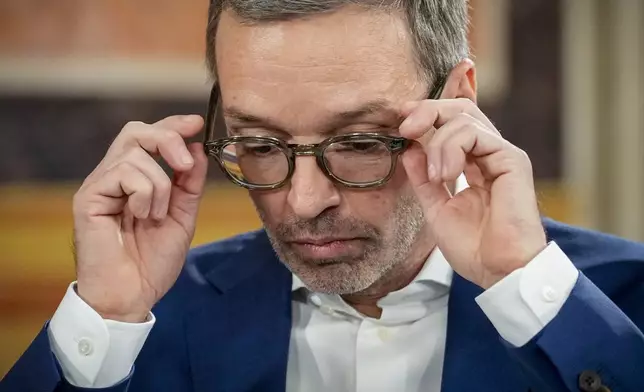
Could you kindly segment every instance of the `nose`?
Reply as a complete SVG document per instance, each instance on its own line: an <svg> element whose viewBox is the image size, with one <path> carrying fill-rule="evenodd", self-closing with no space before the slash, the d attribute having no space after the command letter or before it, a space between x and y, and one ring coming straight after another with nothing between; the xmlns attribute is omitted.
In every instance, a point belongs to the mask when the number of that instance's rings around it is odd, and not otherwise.
<svg viewBox="0 0 644 392"><path fill-rule="evenodd" d="M290 181L290 187L287 202L297 216L303 219L313 219L327 209L339 205L340 201L340 195L335 185L322 171L317 164L316 159L310 156L298 156L296 160L295 170Z"/></svg>

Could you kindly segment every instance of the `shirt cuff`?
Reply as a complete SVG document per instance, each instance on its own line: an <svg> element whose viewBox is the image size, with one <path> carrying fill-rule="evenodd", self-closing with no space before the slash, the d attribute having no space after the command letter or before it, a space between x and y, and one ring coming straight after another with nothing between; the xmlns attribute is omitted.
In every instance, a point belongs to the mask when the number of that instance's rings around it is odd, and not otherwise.
<svg viewBox="0 0 644 392"><path fill-rule="evenodd" d="M516 270L493 286L477 297L476 301L503 339L517 347L523 346L536 336L548 323L554 319L568 298L579 276L579 272L570 260L555 242L550 242L547 247L524 267Z"/></svg>
<svg viewBox="0 0 644 392"><path fill-rule="evenodd" d="M66 380L72 385L85 388L103 388L116 385L128 376L136 359L156 320L151 312L145 323L128 323L104 319L77 295L74 282L69 286L65 295L49 324L48 332L51 348L59 363Z"/></svg>

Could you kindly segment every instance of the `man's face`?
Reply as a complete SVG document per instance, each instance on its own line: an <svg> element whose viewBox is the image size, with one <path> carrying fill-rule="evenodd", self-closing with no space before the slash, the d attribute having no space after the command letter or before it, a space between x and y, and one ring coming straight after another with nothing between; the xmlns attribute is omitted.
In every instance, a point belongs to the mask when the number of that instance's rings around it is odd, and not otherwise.
<svg viewBox="0 0 644 392"><path fill-rule="evenodd" d="M228 132L232 135L274 136L294 144L318 143L329 136L357 132L380 132L397 128L401 120L397 111L405 101L423 99L429 87L419 78L406 25L400 17L377 11L365 11L352 7L346 7L334 13L285 22L245 24L226 11L221 18L216 41L219 82ZM276 251L284 263L313 291L346 294L365 290L402 263L421 247L428 248L422 212L400 162L392 178L385 186L366 190L350 189L331 182L318 167L314 156L299 156L290 182L282 188L271 191L254 191L250 193ZM397 131L386 131L395 136Z"/></svg>

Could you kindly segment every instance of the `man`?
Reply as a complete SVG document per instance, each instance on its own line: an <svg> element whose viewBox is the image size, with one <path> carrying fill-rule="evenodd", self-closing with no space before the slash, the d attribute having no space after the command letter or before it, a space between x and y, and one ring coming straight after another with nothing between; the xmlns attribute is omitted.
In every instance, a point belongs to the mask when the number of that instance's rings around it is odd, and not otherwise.
<svg viewBox="0 0 644 392"><path fill-rule="evenodd" d="M203 145L184 143L204 126L199 116L174 116L150 125L136 122L126 125L96 169L87 178L74 198L77 276L55 314L2 383L1 391L71 391L86 388L122 391L642 391L644 362L644 246L539 218L529 158L505 140L476 105L475 66L468 58L466 0L352 1L230 0L211 4L208 31L208 60L217 79L207 126L209 132L216 112L222 112L230 137L204 143L231 181L247 188L266 229L188 251L206 175L207 160ZM151 156L161 156L175 171L171 181Z"/></svg>

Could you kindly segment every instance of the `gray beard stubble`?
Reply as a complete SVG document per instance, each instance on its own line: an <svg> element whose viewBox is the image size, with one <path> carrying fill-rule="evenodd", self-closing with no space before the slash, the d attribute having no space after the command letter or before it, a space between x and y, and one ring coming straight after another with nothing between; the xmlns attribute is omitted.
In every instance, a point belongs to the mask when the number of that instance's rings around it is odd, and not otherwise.
<svg viewBox="0 0 644 392"><path fill-rule="evenodd" d="M258 207L257 210L273 247L280 260L290 271L298 276L310 290L331 294L349 294L364 291L386 276L388 281L396 278L392 271L408 259L412 246L416 242L425 222L423 212L416 198L412 196L401 196L392 214L391 218L387 220L390 224L381 229L353 219L341 218L335 211L327 211L312 220L300 220L296 218L273 227L267 224L266 216ZM302 258L290 250L286 242L291 239L303 236L324 236L336 234L368 238L362 254L349 260L325 260L328 266L320 267L320 263L316 263Z"/></svg>

